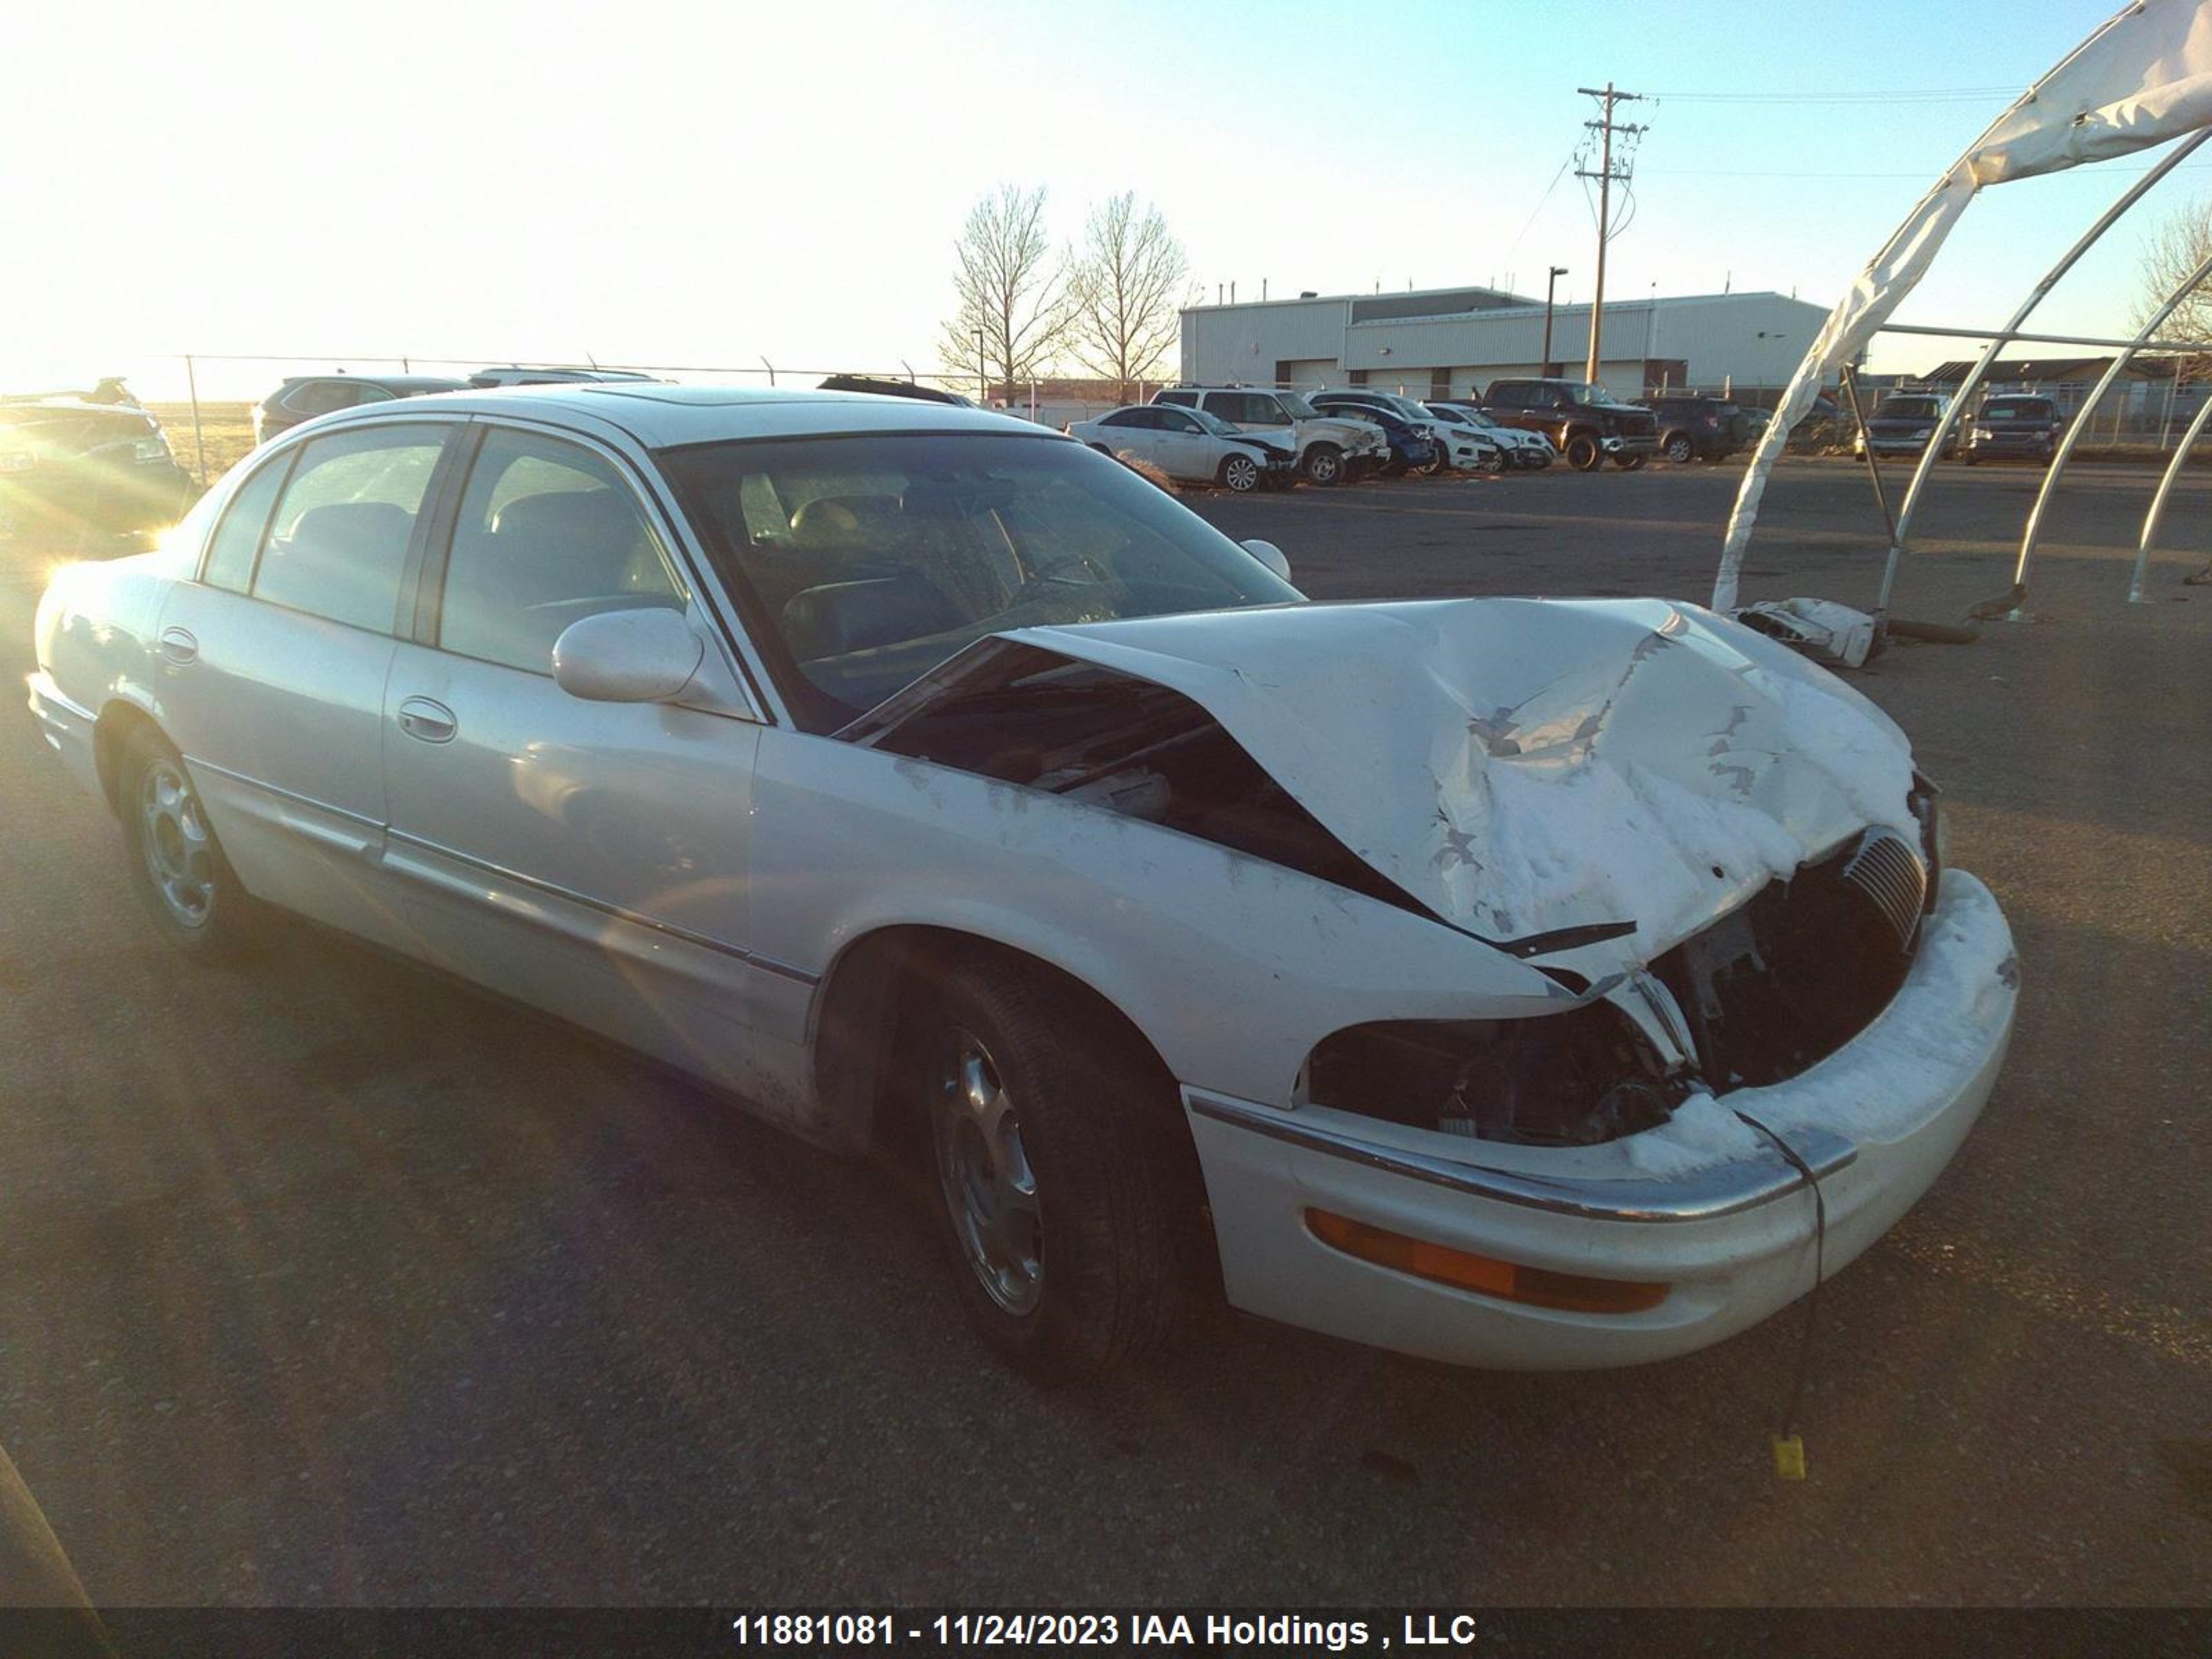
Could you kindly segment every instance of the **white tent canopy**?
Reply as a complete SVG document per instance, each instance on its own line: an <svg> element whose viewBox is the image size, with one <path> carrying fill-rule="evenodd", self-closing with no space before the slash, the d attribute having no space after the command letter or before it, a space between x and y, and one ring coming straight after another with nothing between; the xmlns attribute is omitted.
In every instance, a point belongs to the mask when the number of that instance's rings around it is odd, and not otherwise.
<svg viewBox="0 0 2212 1659"><path fill-rule="evenodd" d="M1824 380L1853 361L1921 279L1965 210L1981 189L2139 151L2212 125L2212 0L2138 0L2106 23L2013 104L1937 181L1853 283L1811 345L1756 448L1729 523L1712 597L1713 609L1726 611L1736 605L1740 571L1768 476L1786 446L1791 427L1808 411Z"/></svg>

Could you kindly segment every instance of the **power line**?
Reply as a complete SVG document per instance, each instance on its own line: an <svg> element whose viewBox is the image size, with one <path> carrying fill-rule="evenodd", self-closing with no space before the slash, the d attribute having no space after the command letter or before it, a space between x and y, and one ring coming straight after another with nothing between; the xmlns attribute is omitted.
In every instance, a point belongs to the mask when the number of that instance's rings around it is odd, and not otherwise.
<svg viewBox="0 0 2212 1659"><path fill-rule="evenodd" d="M1802 94L1765 92L1729 93L1673 92L1648 94L1654 101L1742 105L1767 104L1848 106L1980 101L1996 97L2018 95L2020 88L2010 84L1984 87L1908 91L1880 91L1856 93Z"/></svg>

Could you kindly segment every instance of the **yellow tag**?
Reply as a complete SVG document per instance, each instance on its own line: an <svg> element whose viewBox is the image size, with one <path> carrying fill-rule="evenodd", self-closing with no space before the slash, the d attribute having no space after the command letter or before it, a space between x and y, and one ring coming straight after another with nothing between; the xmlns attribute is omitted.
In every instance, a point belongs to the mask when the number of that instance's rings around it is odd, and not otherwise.
<svg viewBox="0 0 2212 1659"><path fill-rule="evenodd" d="M1778 1436L1772 1443L1776 1476L1784 1480L1802 1481L1806 1479L1805 1455L1802 1437L1794 1434L1785 1437Z"/></svg>

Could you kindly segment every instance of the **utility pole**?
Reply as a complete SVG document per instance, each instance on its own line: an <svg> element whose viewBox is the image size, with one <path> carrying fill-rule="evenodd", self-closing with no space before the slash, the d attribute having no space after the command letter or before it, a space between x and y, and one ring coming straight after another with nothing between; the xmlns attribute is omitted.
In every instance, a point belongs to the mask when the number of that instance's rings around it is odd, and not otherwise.
<svg viewBox="0 0 2212 1659"><path fill-rule="evenodd" d="M1598 215L1595 288L1591 311L1585 380L1594 382L1597 380L1600 357L1600 333L1603 307L1607 250L1610 229L1609 186L1617 179L1626 184L1631 173L1626 169L1616 174L1613 166L1613 140L1616 132L1631 136L1642 134L1644 126L1615 123L1614 106L1620 102L1641 101L1641 95L1618 92L1610 81L1604 88L1579 88L1577 92L1600 100L1601 118L1583 125L1601 135L1601 167L1595 173L1578 167L1577 176L1586 179L1595 177L1600 184Z"/></svg>

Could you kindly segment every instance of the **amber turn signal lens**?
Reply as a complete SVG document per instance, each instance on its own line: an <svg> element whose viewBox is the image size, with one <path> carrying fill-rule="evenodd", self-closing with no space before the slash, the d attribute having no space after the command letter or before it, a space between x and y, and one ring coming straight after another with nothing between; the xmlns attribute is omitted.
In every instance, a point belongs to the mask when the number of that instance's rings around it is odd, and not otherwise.
<svg viewBox="0 0 2212 1659"><path fill-rule="evenodd" d="M1304 1217L1310 1231L1324 1243L1353 1256L1417 1277L1513 1302L1566 1311L1605 1314L1631 1313L1657 1306L1668 1294L1669 1285L1594 1279L1521 1265L1408 1237L1326 1211L1308 1208Z"/></svg>

